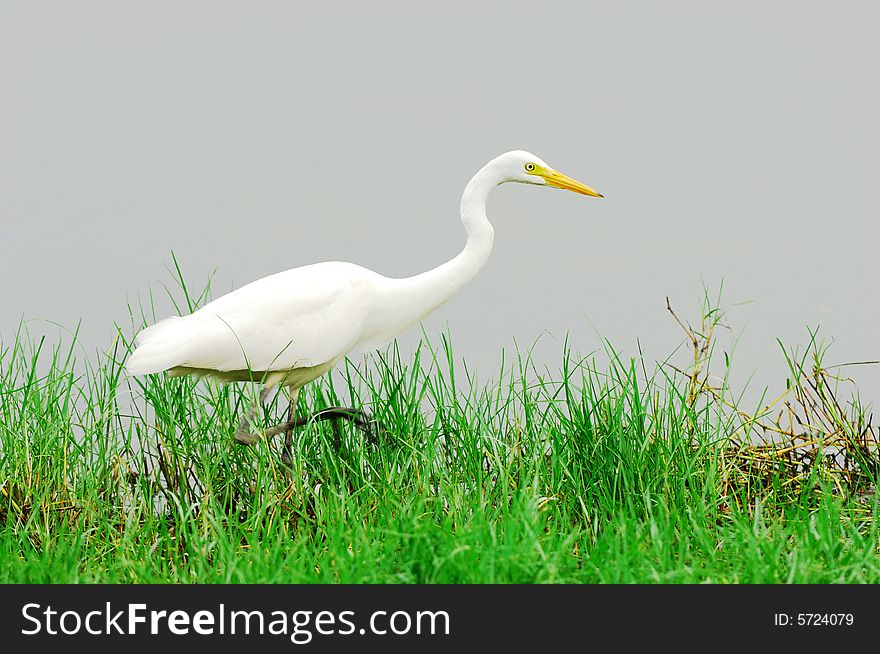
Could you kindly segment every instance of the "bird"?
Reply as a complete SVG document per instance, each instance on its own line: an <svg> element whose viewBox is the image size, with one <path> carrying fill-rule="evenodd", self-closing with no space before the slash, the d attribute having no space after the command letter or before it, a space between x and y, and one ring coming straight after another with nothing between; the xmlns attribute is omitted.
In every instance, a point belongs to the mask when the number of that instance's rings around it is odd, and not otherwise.
<svg viewBox="0 0 880 654"><path fill-rule="evenodd" d="M285 454L290 450L294 430L312 420L349 420L362 429L369 425L367 413L357 408L333 407L299 420L293 419L300 389L326 373L352 351L379 348L413 326L457 294L485 264L493 247L494 229L487 216L486 202L492 190L504 183L518 183L562 189L587 196L605 197L594 189L559 172L534 154L516 149L492 159L469 180L461 197L460 214L467 237L465 246L457 256L435 268L413 276L393 279L353 263L334 261L306 265L264 277L221 296L188 315L170 317L142 330L135 338L135 347L125 363L128 373L136 376L166 372L170 376L210 377L225 382L259 382L262 386L258 402L249 410L234 435L234 442L251 446L264 437L285 433ZM250 421L272 392L286 386L290 402L287 421L259 433L251 430Z"/></svg>

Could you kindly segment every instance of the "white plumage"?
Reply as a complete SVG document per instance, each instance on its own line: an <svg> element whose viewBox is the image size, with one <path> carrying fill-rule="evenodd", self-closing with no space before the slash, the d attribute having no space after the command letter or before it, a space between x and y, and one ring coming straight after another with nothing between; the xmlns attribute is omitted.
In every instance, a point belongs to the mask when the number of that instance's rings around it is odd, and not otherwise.
<svg viewBox="0 0 880 654"><path fill-rule="evenodd" d="M137 338L138 346L126 366L132 374L148 374L170 369L187 369L216 372L221 377L245 371L259 373L315 367L336 360L353 349L365 337L370 310L384 282L391 281L369 270L349 263L327 262L296 268L260 279L219 298L188 316L168 318L144 330Z"/></svg>
<svg viewBox="0 0 880 654"><path fill-rule="evenodd" d="M522 150L503 154L487 164L469 181L461 200L461 217L469 238L460 255L437 268L410 278L392 279L351 263L329 262L304 266L262 278L223 296L187 316L169 318L143 330L136 339L137 346L126 364L131 375L158 373L210 375L229 381L261 380L267 389L280 385L289 386L293 400L299 388L325 372L354 348L380 346L416 323L455 294L483 266L491 250L494 232L486 216L486 201L491 190L505 181L547 185L601 198L596 191L553 170L539 158Z"/></svg>

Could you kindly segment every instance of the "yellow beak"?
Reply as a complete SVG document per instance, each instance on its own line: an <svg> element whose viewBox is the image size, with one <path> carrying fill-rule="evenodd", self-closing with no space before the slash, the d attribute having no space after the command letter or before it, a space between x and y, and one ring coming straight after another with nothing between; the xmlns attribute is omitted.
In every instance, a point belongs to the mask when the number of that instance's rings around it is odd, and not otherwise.
<svg viewBox="0 0 880 654"><path fill-rule="evenodd" d="M539 171L540 176L544 179L547 184L554 187L594 197L603 198L604 196L592 188L557 171L547 169Z"/></svg>

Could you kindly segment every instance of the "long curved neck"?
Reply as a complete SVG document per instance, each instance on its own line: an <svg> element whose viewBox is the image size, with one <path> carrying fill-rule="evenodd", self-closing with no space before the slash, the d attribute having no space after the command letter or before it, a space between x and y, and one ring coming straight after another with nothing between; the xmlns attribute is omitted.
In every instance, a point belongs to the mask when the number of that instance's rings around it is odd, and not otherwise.
<svg viewBox="0 0 880 654"><path fill-rule="evenodd" d="M461 219L467 234L467 241L463 250L454 258L436 268L415 276L398 280L399 311L406 313L408 326L416 323L448 300L473 278L487 261L493 245L494 231L486 215L486 205L489 194L502 181L490 162L473 177L467 185L461 198Z"/></svg>
<svg viewBox="0 0 880 654"><path fill-rule="evenodd" d="M500 183L485 167L471 179L464 190L461 201L461 219L467 234L467 240L464 248L456 257L436 268L411 278L421 286L426 296L434 295L435 308L449 299L474 277L487 261L493 246L494 230L486 215L486 205L489 194Z"/></svg>

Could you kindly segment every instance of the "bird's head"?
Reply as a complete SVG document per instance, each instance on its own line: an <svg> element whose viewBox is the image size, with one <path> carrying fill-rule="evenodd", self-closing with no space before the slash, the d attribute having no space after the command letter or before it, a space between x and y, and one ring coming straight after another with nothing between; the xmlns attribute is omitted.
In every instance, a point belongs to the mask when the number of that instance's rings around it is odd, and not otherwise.
<svg viewBox="0 0 880 654"><path fill-rule="evenodd" d="M543 185L567 190L594 197L604 197L594 189L555 170L537 156L523 150L514 150L501 155L488 164L493 168L499 183L514 182L538 185Z"/></svg>

